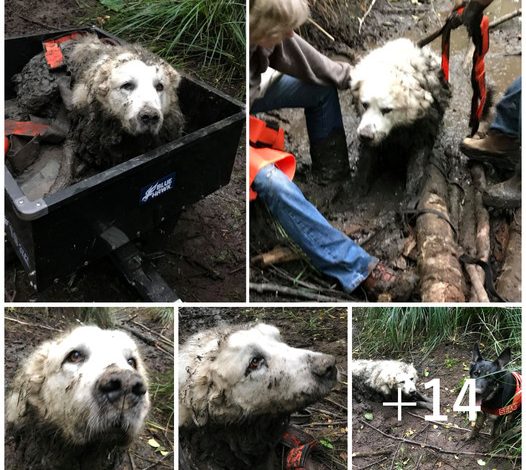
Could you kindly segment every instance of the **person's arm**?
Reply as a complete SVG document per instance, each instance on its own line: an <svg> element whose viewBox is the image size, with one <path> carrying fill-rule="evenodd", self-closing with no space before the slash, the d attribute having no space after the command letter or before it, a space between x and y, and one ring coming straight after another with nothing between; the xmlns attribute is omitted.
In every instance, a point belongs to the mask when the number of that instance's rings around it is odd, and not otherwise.
<svg viewBox="0 0 526 470"><path fill-rule="evenodd" d="M350 87L351 77L351 65L346 63L334 61L325 56L296 34L295 34L275 47L272 53L269 57L269 65L280 72L290 75L310 83L322 85L332 85L340 89L346 89Z"/></svg>

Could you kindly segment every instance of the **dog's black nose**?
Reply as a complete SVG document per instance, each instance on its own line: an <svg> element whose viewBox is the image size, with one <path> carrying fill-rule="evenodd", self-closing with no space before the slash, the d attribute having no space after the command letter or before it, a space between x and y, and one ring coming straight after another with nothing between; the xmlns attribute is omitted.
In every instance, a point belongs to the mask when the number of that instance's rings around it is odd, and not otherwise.
<svg viewBox="0 0 526 470"><path fill-rule="evenodd" d="M147 391L145 383L139 375L130 371L122 370L124 371L115 371L105 374L99 379L97 389L100 395L106 398L110 403L114 403L126 395L130 396L136 399L140 399Z"/></svg>
<svg viewBox="0 0 526 470"><path fill-rule="evenodd" d="M330 355L315 356L317 357L313 361L312 366L312 370L314 374L323 379L328 380L335 380L337 376L337 371L335 363L335 357Z"/></svg>
<svg viewBox="0 0 526 470"><path fill-rule="evenodd" d="M144 111L140 113L139 117L142 123L146 125L153 125L158 123L160 118L160 116L158 112L154 111Z"/></svg>
<svg viewBox="0 0 526 470"><path fill-rule="evenodd" d="M374 135L369 131L364 131L360 133L359 136L360 141L364 143L368 143L372 141L374 137Z"/></svg>

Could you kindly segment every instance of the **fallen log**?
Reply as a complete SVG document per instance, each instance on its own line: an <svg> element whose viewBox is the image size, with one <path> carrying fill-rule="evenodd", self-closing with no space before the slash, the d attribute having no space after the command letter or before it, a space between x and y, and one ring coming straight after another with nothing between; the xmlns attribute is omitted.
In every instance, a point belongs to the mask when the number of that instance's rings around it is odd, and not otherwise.
<svg viewBox="0 0 526 470"><path fill-rule="evenodd" d="M417 210L416 232L417 236L418 260L418 267L421 283L421 298L423 302L464 302L465 298L463 290L463 275L459 260L459 250L452 227L449 220L449 212L447 202L448 190L444 175L434 163L428 163L427 168L428 177L425 183Z"/></svg>
<svg viewBox="0 0 526 470"><path fill-rule="evenodd" d="M501 274L498 279L496 285L496 290L499 295L510 302L521 302L521 210L520 208L515 211L514 218L510 227L510 234L508 244L506 251L506 257Z"/></svg>

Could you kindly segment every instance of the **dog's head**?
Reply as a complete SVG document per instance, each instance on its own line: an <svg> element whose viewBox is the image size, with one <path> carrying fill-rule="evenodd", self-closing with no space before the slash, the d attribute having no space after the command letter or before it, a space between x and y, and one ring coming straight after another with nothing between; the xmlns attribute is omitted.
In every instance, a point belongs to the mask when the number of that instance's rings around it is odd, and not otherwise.
<svg viewBox="0 0 526 470"><path fill-rule="evenodd" d="M444 92L444 84L440 77L440 66L437 58L428 48L420 49L408 39L396 39L371 52L360 61L353 70L351 76L351 90L357 111L361 118L357 131L360 140L366 145L377 146L386 139L394 128L408 126L426 115L436 101L436 97Z"/></svg>
<svg viewBox="0 0 526 470"><path fill-rule="evenodd" d="M162 127L164 118L170 107L173 106L174 92L181 78L167 63L160 63L156 65L149 65L138 59L134 59L113 67L105 83L101 85L106 94L104 98L104 105L109 112L120 120L123 127L129 134L134 135L148 134L157 135Z"/></svg>
<svg viewBox="0 0 526 470"><path fill-rule="evenodd" d="M139 432L149 408L146 372L135 343L125 332L114 330L105 330L92 326L79 327L59 338L42 344L27 360L15 380L7 407L7 420L16 424L30 409L37 413L42 421L58 428L66 440L78 445L100 440L127 443Z"/></svg>
<svg viewBox="0 0 526 470"><path fill-rule="evenodd" d="M503 350L499 356L493 361L487 360L483 358L480 352L478 344L475 344L472 353L472 361L469 374L471 379L475 379L476 403L479 407L482 402L490 400L498 390L502 382L501 378L505 373L504 367L511 361L511 351L509 347Z"/></svg>
<svg viewBox="0 0 526 470"><path fill-rule="evenodd" d="M181 77L168 63L139 46L112 46L90 36L78 42L71 55L73 62L91 62L83 70L81 78L77 80L74 86L72 103L75 108L89 112L91 104L96 101L108 115L114 117L120 124L125 132L133 136L150 135L158 135L166 118L176 109L179 114L177 90Z"/></svg>
<svg viewBox="0 0 526 470"><path fill-rule="evenodd" d="M394 365L391 370L385 371L390 375L389 382L390 390L401 388L403 395L410 396L415 394L417 390L416 385L418 374L413 364L400 363L398 367Z"/></svg>
<svg viewBox="0 0 526 470"><path fill-rule="evenodd" d="M216 340L216 347L195 364L195 369L189 367L184 373L188 374L181 388L181 407L190 409L195 423L202 426L209 421L222 423L239 422L246 416L255 417L263 415L274 415L290 413L316 401L328 393L336 383L337 373L334 356L291 347L283 342L278 329L266 324L259 324L255 326L238 330L221 339Z"/></svg>

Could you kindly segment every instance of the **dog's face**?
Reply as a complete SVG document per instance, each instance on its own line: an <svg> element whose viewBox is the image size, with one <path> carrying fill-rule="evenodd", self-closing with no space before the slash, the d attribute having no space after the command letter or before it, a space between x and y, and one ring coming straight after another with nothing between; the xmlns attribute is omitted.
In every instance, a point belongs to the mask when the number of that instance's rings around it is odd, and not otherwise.
<svg viewBox="0 0 526 470"><path fill-rule="evenodd" d="M509 347L502 351L498 358L494 361L485 360L481 355L478 344L475 344L472 353L472 363L470 369L470 378L475 379L476 401L476 405L480 406L482 402L489 401L495 394L501 385L501 378L504 372L504 367L511 361L511 351Z"/></svg>
<svg viewBox="0 0 526 470"><path fill-rule="evenodd" d="M225 343L220 345L218 354L211 366L211 375L213 386L220 388L220 393L225 395L231 411L239 415L239 408L247 415L275 414L292 412L318 400L329 392L336 382L337 372L333 356L290 347L281 340L278 329L265 323L251 328L235 332L225 339ZM213 418L213 404L209 404L211 416ZM229 410L221 410L223 414Z"/></svg>
<svg viewBox="0 0 526 470"><path fill-rule="evenodd" d="M123 128L131 135L137 135L146 134L157 135L162 127L164 117L172 103L173 93L168 90L170 86L174 91L179 81L179 75L166 64L148 65L140 60L136 59L127 61L111 69L109 76L103 86L105 93L101 101L108 111L120 120Z"/></svg>
<svg viewBox="0 0 526 470"><path fill-rule="evenodd" d="M410 396L415 394L417 390L416 388L417 376L417 371L412 364L407 366L405 369L397 372L395 378L396 383L395 386L401 388L403 394Z"/></svg>
<svg viewBox="0 0 526 470"><path fill-rule="evenodd" d="M361 118L357 132L362 143L372 146L376 146L383 142L395 127L409 126L424 115L435 100L427 87L437 86L438 78L426 80L426 75L437 75L439 70L438 62L430 51L419 49L408 39L398 39L372 51L359 62L351 73L351 90L356 109Z"/></svg>
<svg viewBox="0 0 526 470"><path fill-rule="evenodd" d="M93 326L77 327L68 334L56 340L45 343L28 359L25 372L26 397L21 390L18 398L27 398L28 403L37 409L44 421L48 420L62 430L65 438L76 444L84 444L98 439L127 443L139 432L149 408L149 400L146 373L136 345L125 332L113 330L104 330Z"/></svg>

